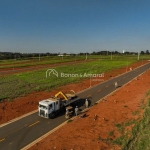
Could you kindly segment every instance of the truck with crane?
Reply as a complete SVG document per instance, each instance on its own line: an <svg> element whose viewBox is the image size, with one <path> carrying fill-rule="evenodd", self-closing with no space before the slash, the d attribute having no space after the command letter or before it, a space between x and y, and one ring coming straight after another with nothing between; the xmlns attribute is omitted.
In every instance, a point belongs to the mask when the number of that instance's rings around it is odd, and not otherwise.
<svg viewBox="0 0 150 150"><path fill-rule="evenodd" d="M69 94L66 94L62 92L61 91L56 94L54 95L56 96L40 101L39 104L38 108L39 110L39 116L46 118L50 118L52 119L56 117L61 111L65 109L67 110L67 107L76 102L80 99L78 98L73 90L71 90ZM57 96L61 96L61 98L59 97Z"/></svg>

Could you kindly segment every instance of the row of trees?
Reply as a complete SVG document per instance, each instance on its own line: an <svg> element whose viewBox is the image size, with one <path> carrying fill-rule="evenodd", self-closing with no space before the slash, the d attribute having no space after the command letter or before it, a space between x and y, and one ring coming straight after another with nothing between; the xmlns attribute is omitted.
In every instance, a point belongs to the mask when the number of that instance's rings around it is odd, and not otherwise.
<svg viewBox="0 0 150 150"><path fill-rule="evenodd" d="M140 55L141 54L150 54L149 50L145 50L147 51L141 51Z"/></svg>
<svg viewBox="0 0 150 150"><path fill-rule="evenodd" d="M40 56L40 57L47 56L56 56L59 54L55 53L19 53L15 52L17 53L9 52L0 52L0 60L9 59L33 59Z"/></svg>
<svg viewBox="0 0 150 150"><path fill-rule="evenodd" d="M57 53L48 53L50 52L44 53L19 53L15 52L17 53L9 52L0 52L0 60L9 59L33 59L40 56L40 57L47 56L56 56L59 54ZM87 55L85 54L90 55L88 54L95 55L109 55L113 54L114 56L114 54L121 55L126 54L124 55L128 55L139 54L136 52L127 52L121 53L117 51L111 51L103 50L105 51L101 51L95 52L95 51L91 53L79 53L79 55ZM150 54L149 50L145 50L147 51L141 51L140 53L141 55L146 54ZM63 55L67 55L67 53L63 53ZM68 54L71 55L77 55L75 54L71 53L73 54Z"/></svg>
<svg viewBox="0 0 150 150"><path fill-rule="evenodd" d="M117 54L123 55L123 54L127 55L125 54L130 55L136 55L139 53L137 52L129 52L127 51L123 53L121 53L117 51L110 51L104 50L106 51L101 51L95 52L95 51L91 53L80 53L80 55L90 54L95 55L109 55L114 54L112 55ZM140 54L150 54L149 50L145 50L147 51L141 51Z"/></svg>

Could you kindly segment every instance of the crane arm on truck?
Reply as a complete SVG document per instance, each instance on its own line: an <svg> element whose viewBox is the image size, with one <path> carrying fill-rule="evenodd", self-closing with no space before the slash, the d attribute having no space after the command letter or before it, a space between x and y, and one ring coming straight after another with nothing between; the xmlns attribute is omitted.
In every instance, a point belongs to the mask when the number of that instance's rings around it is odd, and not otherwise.
<svg viewBox="0 0 150 150"><path fill-rule="evenodd" d="M60 95L62 95L65 100L69 100L76 97L76 95L74 91L72 90L70 90L70 93L66 94L65 94L61 91L56 94L55 93L55 98L56 98Z"/></svg>
<svg viewBox="0 0 150 150"><path fill-rule="evenodd" d="M56 98L60 95L62 95L66 101L67 100L68 100L67 96L62 92L61 91L59 92L56 94L55 93L55 98Z"/></svg>

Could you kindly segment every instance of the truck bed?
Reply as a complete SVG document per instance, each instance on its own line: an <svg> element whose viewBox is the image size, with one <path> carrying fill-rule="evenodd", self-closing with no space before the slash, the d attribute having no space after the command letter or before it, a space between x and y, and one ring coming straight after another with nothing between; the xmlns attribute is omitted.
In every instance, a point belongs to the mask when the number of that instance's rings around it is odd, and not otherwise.
<svg viewBox="0 0 150 150"><path fill-rule="evenodd" d="M64 106L66 106L80 99L76 96L74 97L73 97L68 100L64 100Z"/></svg>
<svg viewBox="0 0 150 150"><path fill-rule="evenodd" d="M67 94L65 95L69 98L67 99L71 99L77 97L75 94Z"/></svg>

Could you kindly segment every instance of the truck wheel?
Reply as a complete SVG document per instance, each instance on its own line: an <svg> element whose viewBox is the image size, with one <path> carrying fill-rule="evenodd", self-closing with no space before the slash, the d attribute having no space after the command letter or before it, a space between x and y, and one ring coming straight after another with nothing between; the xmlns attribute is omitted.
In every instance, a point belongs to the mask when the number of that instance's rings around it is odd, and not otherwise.
<svg viewBox="0 0 150 150"><path fill-rule="evenodd" d="M50 115L51 120L52 119L56 117L56 113L54 112L53 111Z"/></svg>

